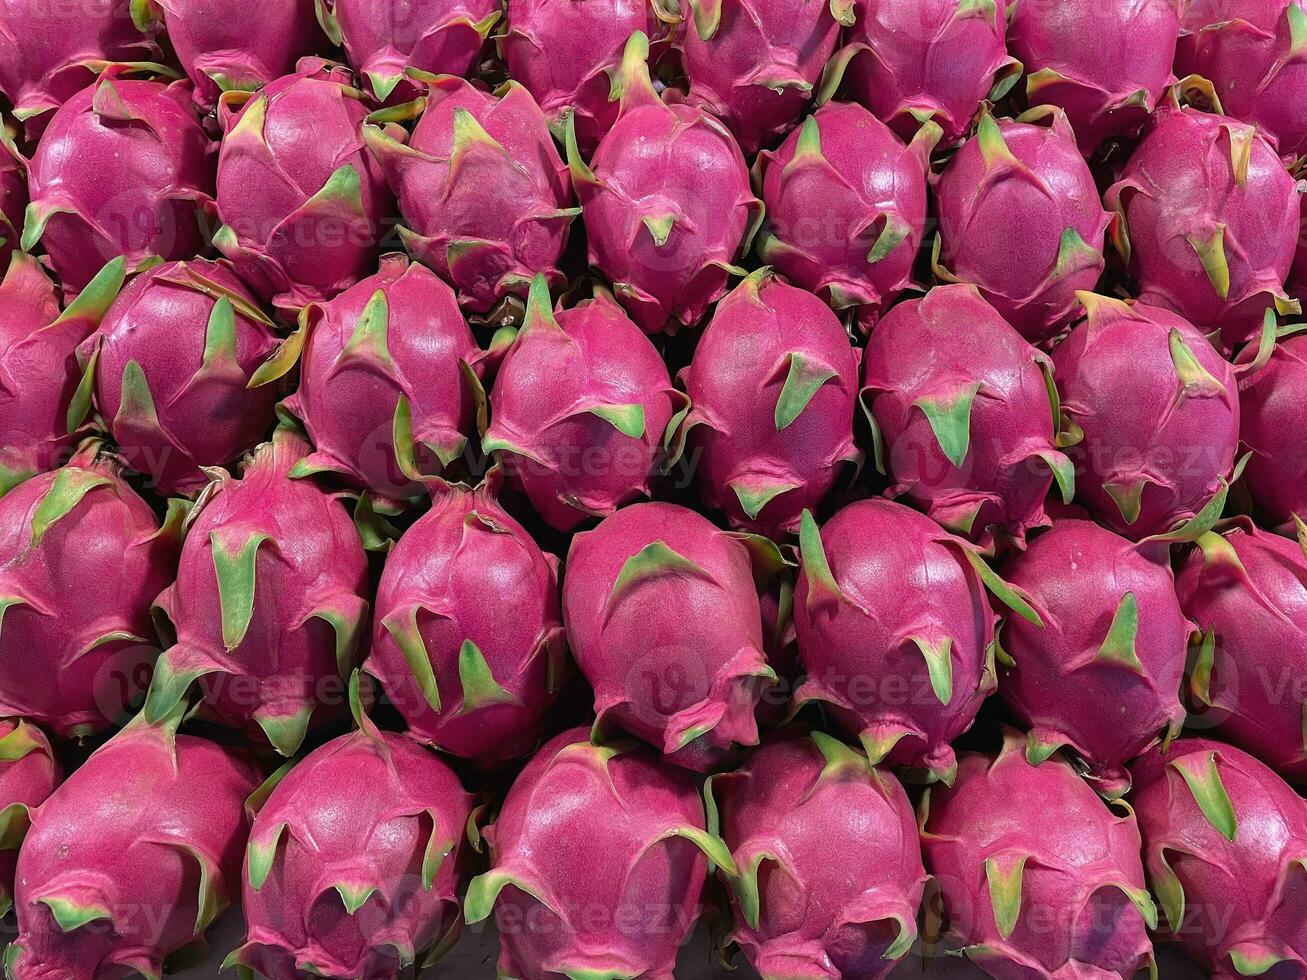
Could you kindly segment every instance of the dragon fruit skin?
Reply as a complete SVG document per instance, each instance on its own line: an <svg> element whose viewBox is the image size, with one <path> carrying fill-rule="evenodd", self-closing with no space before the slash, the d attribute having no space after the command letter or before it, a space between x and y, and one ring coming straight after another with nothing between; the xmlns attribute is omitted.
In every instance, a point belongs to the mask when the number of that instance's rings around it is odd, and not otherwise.
<svg viewBox="0 0 1307 980"><path fill-rule="evenodd" d="M1071 322L1078 309L1076 291L1093 289L1104 269L1103 243L1110 218L1103 208L1094 177L1078 149L1065 113L1039 108L1012 120L997 120L983 111L976 137L965 142L937 183L936 198L940 229L936 271L941 280L975 283L989 303L1026 338L1036 343L1049 339Z"/></svg>
<svg viewBox="0 0 1307 980"><path fill-rule="evenodd" d="M696 324L710 306L725 294L736 255L747 252L764 208L751 191L748 170L740 148L726 128L713 115L691 105L665 103L652 86L648 68L649 39L638 31L627 44L618 80L621 105L618 120L600 142L588 166L581 158L575 139L568 137L568 157L588 236L590 263L613 284L614 293L635 322L649 334Z"/></svg>
<svg viewBox="0 0 1307 980"><path fill-rule="evenodd" d="M863 400L880 434L884 460L894 480L892 495L907 494L942 526L992 551L1000 540L1022 545L1027 532L1048 522L1043 505L1055 477L1067 498L1073 490L1072 462L1056 448L1056 421L1049 391L1051 361L1017 333L970 285L935 287L923 299L903 301L876 325L863 362Z"/></svg>
<svg viewBox="0 0 1307 980"><path fill-rule="evenodd" d="M1307 643L1307 558L1298 542L1256 529L1250 522L1241 521L1223 534L1205 533L1180 567L1176 581L1181 604L1203 634L1198 664L1190 681L1197 702L1208 707L1202 719L1209 726L1219 726L1220 737L1242 747L1286 778L1307 782L1307 748L1304 731L1307 705L1296 679L1300 674L1300 652Z"/></svg>
<svg viewBox="0 0 1307 980"><path fill-rule="evenodd" d="M176 568L182 511L173 507L162 529L148 505L120 478L116 464L79 455L68 465L25 481L0 500L0 603L6 608L0 632L0 716L24 717L62 736L82 736L108 727L145 685L157 649L149 604L172 579Z"/></svg>
<svg viewBox="0 0 1307 980"><path fill-rule="evenodd" d="M159 595L155 607L172 624L177 642L160 656L144 710L155 720L173 710L196 680L209 714L224 724L259 731L282 756L293 756L315 715L319 720L342 693L367 621L368 567L361 539L343 503L308 480L292 480L288 474L309 447L288 430L278 430L271 443L264 444L247 460L240 480L221 473L191 518L175 582Z"/></svg>
<svg viewBox="0 0 1307 980"><path fill-rule="evenodd" d="M789 132L812 100L824 68L834 53L840 30L829 3L816 0L679 0L683 26L676 43L689 84L688 102L710 112L729 128L747 157Z"/></svg>
<svg viewBox="0 0 1307 980"><path fill-rule="evenodd" d="M681 379L693 406L683 425L697 464L699 490L706 504L724 511L733 527L778 537L797 529L802 511L816 508L834 485L841 464L861 465L862 456L853 439L860 357L834 313L811 293L791 286L763 271L750 276L719 303Z"/></svg>
<svg viewBox="0 0 1307 980"><path fill-rule="evenodd" d="M11 907L19 847L30 825L31 815L50 795L62 780L62 769L45 734L34 725L21 719L0 719L0 910L6 915Z"/></svg>
<svg viewBox="0 0 1307 980"><path fill-rule="evenodd" d="M866 106L907 141L927 117L941 127L946 145L961 139L983 99L999 100L1021 75L1021 64L1007 54L1005 37L1009 0L867 0L856 5L845 0L834 5L844 10L842 22L849 26L843 47L837 52L823 83L822 102L846 80L853 101ZM849 8L856 6L856 22Z"/></svg>
<svg viewBox="0 0 1307 980"><path fill-rule="evenodd" d="M259 297L283 310L297 310L311 302L324 302L370 273L376 264L383 221L393 209L393 199L381 169L364 146L361 129L368 110L349 70L312 57L301 59L295 72L271 83L258 93L227 91L220 100L220 118L225 132L217 169L217 210L223 224L214 235L214 244Z"/></svg>
<svg viewBox="0 0 1307 980"><path fill-rule="evenodd" d="M837 312L855 308L864 330L911 284L913 264L922 242L927 212L927 171L930 153L940 132L937 126L925 125L906 149L893 132L859 104L829 102L817 110L776 151L763 150L756 165L766 217L757 249L760 258L798 286L822 296Z"/></svg>
<svg viewBox="0 0 1307 980"><path fill-rule="evenodd" d="M1253 128L1224 116L1164 105L1158 109L1154 125L1105 196L1107 207L1119 215L1113 237L1140 284L1139 302L1175 310L1204 332L1220 330L1223 346L1231 347L1258 334L1268 308L1282 313L1297 313L1299 304L1286 295L1281 287L1290 272L1298 240L1301 212L1300 192L1269 142Z"/></svg>
<svg viewBox="0 0 1307 980"><path fill-rule="evenodd" d="M1017 3L1007 28L1007 48L1023 65L1027 73L1026 92L1030 106L1053 104L1065 110L1083 153L1087 156L1110 138L1134 136L1144 124L1170 84L1174 83L1172 70L1180 24L1179 0L1102 0L1091 5L1073 0L1044 0L1038 3Z"/></svg>
<svg viewBox="0 0 1307 980"><path fill-rule="evenodd" d="M378 126L365 126L364 137L395 191L406 224L399 226L399 235L410 255L427 265L455 288L461 305L471 313L486 314L507 297L525 297L534 276L542 272L553 286L565 279L558 267L572 221L577 214L568 175L539 107L526 89L512 81L500 90L502 98L456 77L442 77L429 80L426 107L407 145Z"/></svg>
<svg viewBox="0 0 1307 980"><path fill-rule="evenodd" d="M434 753L399 735L379 731L360 711L356 715L363 729L337 738L310 753L275 785L254 819L246 856L242 906L248 926L248 942L227 959L271 980L295 980L306 975L393 980L426 949L454 942L462 920L457 894L466 869L469 848L466 833L474 802L453 773Z"/></svg>
<svg viewBox="0 0 1307 980"><path fill-rule="evenodd" d="M453 489L436 497L432 508L406 531L388 558L377 592L371 651L365 669L378 679L405 720L411 737L452 754L482 762L496 762L526 754L538 743L561 676L565 646L560 618L557 558L541 550L528 533L496 503L489 486L475 490Z"/></svg>
<svg viewBox="0 0 1307 980"><path fill-rule="evenodd" d="M732 939L741 945L761 976L873 980L885 977L916 940L916 914L926 881L911 803L897 779L872 767L865 756L821 732L789 732L767 739L738 772L711 777L711 798L720 812L721 834L739 870L733 896L736 929Z"/></svg>
<svg viewBox="0 0 1307 980"><path fill-rule="evenodd" d="M462 455L475 424L480 379L487 361L460 311L451 288L426 267L393 253L382 257L379 270L327 303L306 308L307 336L301 358L299 390L285 401L285 408L301 420L316 450L301 465L295 475L326 471L338 475L353 486L367 489L384 501L408 500L423 493L419 475L436 473Z"/></svg>
<svg viewBox="0 0 1307 980"><path fill-rule="evenodd" d="M133 278L113 302L98 329L78 349L79 360L93 377L93 404L111 432L128 467L146 476L159 492L192 495L209 482L201 467L227 464L255 445L272 423L278 389L274 386L246 390L263 365L281 352L272 324L227 264L195 259L157 266ZM69 415L74 417L86 407L80 403Z"/></svg>
<svg viewBox="0 0 1307 980"><path fill-rule="evenodd" d="M563 591L563 611L570 647L579 667L594 688L598 728L612 724L658 747L671 763L705 772L724 759L733 744L754 745L759 741L754 710L766 682L778 679L765 660L760 609L748 544L735 535L721 531L696 512L668 503L639 503L625 507L590 531L573 537Z"/></svg>
<svg viewBox="0 0 1307 980"><path fill-rule="evenodd" d="M1033 768L1024 756L1024 738L1008 729L997 758L967 753L959 764L957 781L951 789L931 789L920 810L921 841L926 868L937 880L953 937L960 942L967 957L997 978L1048 977L1063 980L1092 977L1132 977L1153 963L1153 952L1145 927L1155 928L1157 909L1147 891L1140 853L1140 828L1126 804L1106 805L1060 756Z"/></svg>
<svg viewBox="0 0 1307 980"><path fill-rule="evenodd" d="M1089 521L1064 519L1034 540L1026 552L1010 556L1002 575L1014 588L1023 589L1045 624L1041 631L1019 617L1007 617L1001 645L1015 665L1002 673L998 691L1027 729L1027 759L1037 766L1059 749L1072 748L1087 765L1089 782L1104 796L1118 799L1130 786L1125 764L1145 752L1160 736L1177 736L1186 716L1178 696L1184 676L1191 624L1182 612L1170 566L1155 561L1136 545Z"/></svg>
<svg viewBox="0 0 1307 980"><path fill-rule="evenodd" d="M1134 540L1165 532L1194 517L1218 498L1223 500L1238 444L1240 414L1234 369L1190 323L1168 310L1081 293L1088 316L1053 353L1055 383L1060 393L1063 429L1084 437L1071 454L1077 463L1077 499L1108 529Z"/></svg>
<svg viewBox="0 0 1307 980"><path fill-rule="evenodd" d="M18 249L24 224L25 211L28 203L27 190L26 164L10 137L7 120L0 117L0 269L8 269L12 252Z"/></svg>
<svg viewBox="0 0 1307 980"><path fill-rule="evenodd" d="M1292 531L1294 515L1307 521L1307 437L1300 424L1302 406L1307 398L1307 335L1296 335L1280 340L1265 367L1240 380L1241 442L1253 452L1244 473L1244 479L1260 512L1266 517L1269 525Z"/></svg>
<svg viewBox="0 0 1307 980"><path fill-rule="evenodd" d="M129 273L142 270L159 259L185 259L205 251L208 242L203 225L213 207L214 147L202 129L191 103L188 84L126 79L111 67L92 85L72 96L53 116L28 168L29 204L22 241L24 251L31 251L39 240L47 254L47 262L60 277L66 298L72 299L114 256L126 255Z"/></svg>
<svg viewBox="0 0 1307 980"><path fill-rule="evenodd" d="M572 729L544 746L516 779L494 824L483 832L490 847L492 870L472 880L464 908L469 925L484 921L496 907L501 943L499 974L529 980L554 980L559 977L635 977L670 980L679 947L694 928L710 860L728 877L735 872L730 853L719 838L705 830L704 806L690 774L660 762L655 753L630 742L603 746L591 744L584 729Z"/></svg>
<svg viewBox="0 0 1307 980"><path fill-rule="evenodd" d="M484 452L495 452L544 520L559 531L570 531L590 516L606 517L631 500L650 494L651 474L665 454L664 444L672 431L670 424L686 406L685 396L672 387L666 365L651 342L607 293L554 315L543 275L532 286L524 325L497 374L490 401L492 422L481 442Z"/></svg>
<svg viewBox="0 0 1307 980"><path fill-rule="evenodd" d="M1307 907L1303 860L1307 852L1307 804L1269 769L1236 747L1203 738L1185 738L1174 741L1166 752L1157 747L1135 764L1132 800L1143 839L1145 864L1152 889L1161 902L1163 935L1176 939L1219 980L1259 975L1290 980L1307 976Z"/></svg>
<svg viewBox="0 0 1307 980"><path fill-rule="evenodd" d="M79 767L38 810L19 856L15 902L20 932L5 956L6 973L14 980L52 980L68 978L160 976L164 957L192 945L204 950L203 933L237 893L242 849L249 829L242 803L259 783L259 773L247 760L206 739L176 733L180 711L159 725L146 724L140 715Z"/></svg>
<svg viewBox="0 0 1307 980"><path fill-rule="evenodd" d="M74 350L97 326L122 283L124 263L121 259L112 261L80 296L61 313L54 285L35 259L16 251L0 288L0 495L36 473L53 469L69 457L75 438L69 431L68 412L82 374Z"/></svg>

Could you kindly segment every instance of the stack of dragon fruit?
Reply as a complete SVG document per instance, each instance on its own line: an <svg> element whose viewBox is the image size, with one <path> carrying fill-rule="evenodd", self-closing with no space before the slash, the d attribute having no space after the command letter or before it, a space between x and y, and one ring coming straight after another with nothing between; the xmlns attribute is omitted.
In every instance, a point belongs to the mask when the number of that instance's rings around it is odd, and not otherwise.
<svg viewBox="0 0 1307 980"><path fill-rule="evenodd" d="M6 980L158 980L164 972L246 979L696 980L736 967L763 980L851 980L963 973L1012 980L1211 976L1307 980L1307 421L1307 0L0 0L0 892ZM687 955L694 934L709 936L713 963Z"/></svg>

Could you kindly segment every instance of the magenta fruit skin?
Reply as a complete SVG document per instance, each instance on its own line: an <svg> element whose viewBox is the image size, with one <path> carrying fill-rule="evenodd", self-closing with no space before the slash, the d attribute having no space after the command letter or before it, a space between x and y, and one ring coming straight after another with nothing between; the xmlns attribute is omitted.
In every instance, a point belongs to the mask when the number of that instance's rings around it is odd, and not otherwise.
<svg viewBox="0 0 1307 980"><path fill-rule="evenodd" d="M3 831L0 835L0 908L7 914L11 907L19 849L34 814L62 781L63 771L46 735L35 725L22 719L0 719L0 819L3 823Z"/></svg>
<svg viewBox="0 0 1307 980"><path fill-rule="evenodd" d="M20 248L20 239L24 226L25 212L28 202L26 164L11 140L7 119L0 117L0 270L8 270L12 253Z"/></svg>
<svg viewBox="0 0 1307 980"><path fill-rule="evenodd" d="M1302 406L1307 399L1307 335L1291 335L1279 341L1264 368L1252 370L1240 379L1241 444L1252 453L1244 472L1244 480L1258 509L1269 525L1290 532L1295 530L1294 516L1307 521L1307 432L1301 424ZM1256 353L1251 344L1238 360L1244 365Z"/></svg>

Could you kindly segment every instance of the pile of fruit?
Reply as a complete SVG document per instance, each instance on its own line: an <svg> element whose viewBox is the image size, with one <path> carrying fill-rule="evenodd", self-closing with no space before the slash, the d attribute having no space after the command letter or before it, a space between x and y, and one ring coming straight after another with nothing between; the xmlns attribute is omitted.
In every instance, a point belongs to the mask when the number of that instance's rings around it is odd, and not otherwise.
<svg viewBox="0 0 1307 980"><path fill-rule="evenodd" d="M1306 298L1307 0L0 0L0 613L0 904L17 922L3 961L8 980L153 980L206 958L206 929L231 905L246 937L225 963L242 978L376 980L414 976L456 945L463 925L497 921L500 976L517 980L671 980L679 948L698 927L765 980L871 980L916 956L962 958L999 980L1129 980L1175 950L1216 978L1307 979L1307 775L1307 326L1296 321Z"/></svg>

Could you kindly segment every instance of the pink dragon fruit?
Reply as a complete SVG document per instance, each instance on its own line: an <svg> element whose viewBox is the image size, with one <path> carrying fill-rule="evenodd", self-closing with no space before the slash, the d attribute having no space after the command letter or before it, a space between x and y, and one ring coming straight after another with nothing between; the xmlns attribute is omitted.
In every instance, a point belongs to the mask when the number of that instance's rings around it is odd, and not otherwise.
<svg viewBox="0 0 1307 980"><path fill-rule="evenodd" d="M410 736L455 755L489 763L524 755L537 745L561 678L565 645L559 610L557 558L542 551L529 535L493 498L493 483L471 491L457 487L436 496L432 508L406 531L388 558L377 592L371 652L365 669L378 679L408 724Z"/></svg>
<svg viewBox="0 0 1307 980"><path fill-rule="evenodd" d="M111 261L86 290L61 314L55 287L34 259L17 251L0 286L0 495L34 474L52 469L64 462L75 441L67 417L81 374L75 355L76 347L96 328L122 284L125 263L121 258Z"/></svg>
<svg viewBox="0 0 1307 980"><path fill-rule="evenodd" d="M493 868L470 883L465 909L469 925L486 920L497 905L501 947L499 974L529 980L552 980L559 977L624 977L671 978L678 948L694 928L710 860L728 877L735 872L731 855L721 840L705 829L704 805L689 774L662 764L654 753L628 742L601 747L590 743L583 728L560 734L537 753L514 783L495 823L485 831Z"/></svg>
<svg viewBox="0 0 1307 980"><path fill-rule="evenodd" d="M1302 860L1307 851L1307 804L1268 768L1236 748L1200 737L1174 741L1168 750L1156 749L1135 765L1132 799L1143 837L1145 864L1152 887L1164 912L1163 935L1175 938L1220 980L1252 976L1294 980L1307 976L1307 884Z"/></svg>
<svg viewBox="0 0 1307 980"><path fill-rule="evenodd" d="M801 662L808 675L794 696L795 704L821 701L840 725L859 738L872 762L924 769L930 779L952 783L957 763L950 742L970 727L983 701L995 688L995 616L985 592L985 585L1038 626L1038 616L990 570L967 543L950 535L926 517L902 505L884 500L863 500L844 508L820 530L810 513L805 512L800 533L801 566L795 598L795 618Z"/></svg>
<svg viewBox="0 0 1307 980"><path fill-rule="evenodd" d="M1036 3L1017 2L1007 29L1008 50L1023 63L1026 74L1026 97L1031 106L1051 104L1064 109L1076 134L1081 151L1087 156L1109 139L1134 136L1146 121L1170 84L1180 22L1179 0L1101 0L1092 4L1075 0L1042 0Z"/></svg>
<svg viewBox="0 0 1307 980"><path fill-rule="evenodd" d="M21 843L30 825L32 813L50 796L62 779L62 770L44 733L34 725L21 719L0 719L0 913L7 914L11 908L17 859Z"/></svg>
<svg viewBox="0 0 1307 980"><path fill-rule="evenodd" d="M308 303L324 301L357 282L375 267L383 221L392 211L393 199L380 169L364 146L360 128L368 111L349 71L317 58L303 58L294 73L274 81L257 94L230 90L220 99L220 116L225 134L218 163L217 208L222 224L213 241L260 298L284 310L297 310Z"/></svg>
<svg viewBox="0 0 1307 980"><path fill-rule="evenodd" d="M380 271L325 304L307 307L302 320L306 334L298 391L284 403L287 410L302 420L316 451L297 466L294 476L327 471L377 495L383 509L422 494L421 476L435 474L462 456L484 394L479 385L488 357L479 349L448 285L428 269L395 253L381 259Z"/></svg>
<svg viewBox="0 0 1307 980"><path fill-rule="evenodd" d="M867 107L907 140L927 118L940 125L946 144L961 138L984 99L998 101L1019 79L1022 65L1006 53L1005 37L1009 0L833 0L832 8L848 27L844 44L827 70L819 100L824 102L846 81L853 100Z"/></svg>
<svg viewBox="0 0 1307 980"><path fill-rule="evenodd" d="M54 115L31 161L28 173L30 199L22 241L23 250L30 251L41 242L69 300L85 287L107 261L125 254L129 272L140 271L162 259L185 259L204 251L207 241L204 225L213 203L214 147L205 134L191 105L189 84L125 79L115 66L107 70L96 83L71 97Z"/></svg>
<svg viewBox="0 0 1307 980"><path fill-rule="evenodd" d="M26 163L14 143L7 119L0 117L0 269L8 269L11 255L19 246L28 199L27 192Z"/></svg>
<svg viewBox="0 0 1307 980"><path fill-rule="evenodd" d="M1281 289L1292 265L1300 227L1300 192L1270 143L1253 128L1221 115L1163 104L1153 128L1128 161L1119 180L1106 192L1106 203L1118 216L1113 239L1140 284L1140 302L1175 310L1203 331L1219 330L1227 348L1256 335L1269 308L1281 313L1298 312L1299 305Z"/></svg>
<svg viewBox="0 0 1307 980"><path fill-rule="evenodd" d="M1307 201L1303 201L1304 211L1300 225L1295 254L1285 286L1285 290L1288 296L1302 304L1307 298Z"/></svg>
<svg viewBox="0 0 1307 980"><path fill-rule="evenodd" d="M1047 524L1043 504L1055 478L1066 503L1074 494L1074 471L1070 460L1056 448L1057 405L1049 358L1028 343L984 301L974 286L954 285L934 288L922 299L899 303L876 327L864 360L864 402L878 437L878 468L888 467L895 482L890 494L909 496L940 524L992 551L1000 541L1023 545L1027 531Z"/></svg>
<svg viewBox="0 0 1307 980"><path fill-rule="evenodd" d="M726 291L729 274L742 272L731 264L737 255L747 252L764 209L751 192L745 159L731 134L714 116L694 106L664 103L651 82L648 64L649 40L637 31L628 42L614 89L621 92L619 119L600 142L588 166L582 159L571 127L567 147L573 183L583 208L591 264L612 283L617 296L639 326L648 333L694 325Z"/></svg>
<svg viewBox="0 0 1307 980"><path fill-rule="evenodd" d="M681 432L696 459L700 493L707 504L725 512L732 526L776 537L797 530L803 510L817 507L834 485L841 464L861 465L862 455L852 439L860 357L835 315L819 299L760 270L747 278L719 304L681 378L692 405Z"/></svg>
<svg viewBox="0 0 1307 980"><path fill-rule="evenodd" d="M312 54L318 35L313 0L282 0L273 4L260 0L132 0L132 14L138 26L147 31L160 23L195 89L194 100L204 113L212 112L224 91L255 91L273 80L293 72L299 58Z"/></svg>
<svg viewBox="0 0 1307 980"><path fill-rule="evenodd" d="M1299 333L1282 339L1263 368L1255 371L1240 381L1241 442L1253 452L1244 473L1245 481L1260 512L1266 516L1269 525L1292 530L1295 516L1307 521L1307 435L1300 423L1302 407L1307 401L1307 335ZM1241 356L1240 360L1248 364L1248 356ZM1246 354L1252 355L1253 344Z"/></svg>
<svg viewBox="0 0 1307 980"><path fill-rule="evenodd" d="M80 422L88 412L90 394L128 467L147 476L159 492L192 495L209 482L201 467L227 464L255 445L272 424L277 388L246 389L264 371L275 370L282 350L271 323L227 264L198 259L157 266L133 279L114 301L99 327L77 350L87 376L69 413L70 422Z"/></svg>
<svg viewBox="0 0 1307 980"><path fill-rule="evenodd" d="M572 541L563 593L564 620L573 656L595 690L596 729L612 724L659 747L672 763L705 772L723 760L734 744L753 745L759 742L754 710L766 682L778 679L764 657L760 609L749 544L719 529L691 510L667 503L641 503L625 507L591 531L577 535Z"/></svg>
<svg viewBox="0 0 1307 980"><path fill-rule="evenodd" d="M430 751L401 736L380 731L359 708L356 674L351 686L351 706L360 730L334 739L311 753L283 777L273 776L253 801L258 807L247 852L242 902L249 938L223 965L240 965L269 980L296 980L304 976L394 980L426 950L437 954L457 940L462 917L457 894L468 862L467 830L474 804L452 771Z"/></svg>
<svg viewBox="0 0 1307 980"><path fill-rule="evenodd" d="M926 879L911 805L900 783L870 765L866 757L825 734L792 732L767 740L738 772L711 777L709 802L720 810L721 833L739 872L733 896L736 926L732 939L740 944L758 973L765 977L878 979L886 976L917 938L916 917Z"/></svg>
<svg viewBox="0 0 1307 980"><path fill-rule="evenodd" d="M524 325L498 373L491 395L492 423L482 440L483 450L496 454L548 524L568 532L589 516L608 517L621 505L650 493L650 474L666 455L665 446L675 432L675 422L688 406L684 395L672 388L666 365L650 341L606 293L554 316L545 277L539 275L532 286Z"/></svg>
<svg viewBox="0 0 1307 980"><path fill-rule="evenodd" d="M1153 952L1145 927L1157 926L1157 909L1147 890L1140 855L1140 828L1128 806L1122 803L1120 813L1113 812L1061 757L1034 769L1025 757L1023 737L1008 729L998 758L969 753L960 762L957 783L951 790L932 789L920 807L921 841L927 869L937 880L952 937L963 944L963 953L993 977L1128 978L1147 966L1154 975Z"/></svg>
<svg viewBox="0 0 1307 980"><path fill-rule="evenodd" d="M102 730L114 722L145 685L158 648L149 612L151 601L172 580L176 566L183 508L171 506L162 529L148 505L122 480L112 459L95 459L92 445L61 469L33 477L0 499L0 609L4 609L0 638L0 716L22 716L65 736L80 736Z"/></svg>
<svg viewBox="0 0 1307 980"><path fill-rule="evenodd" d="M1165 533L1194 518L1220 517L1238 444L1240 414L1234 369L1190 323L1166 309L1080 293L1088 316L1053 353L1056 385L1061 394L1062 429L1081 444L1073 451L1078 467L1077 498L1103 525L1131 539Z"/></svg>
<svg viewBox="0 0 1307 980"><path fill-rule="evenodd" d="M196 680L209 713L224 724L260 730L275 750L288 757L297 751L313 718L329 713L328 701L338 703L367 620L368 568L362 542L343 504L310 481L290 479L289 471L309 450L303 441L284 428L250 457L239 480L221 473L191 518L176 580L157 598L156 607L174 628L177 643L160 656L144 712L154 720L172 712Z"/></svg>
<svg viewBox="0 0 1307 980"><path fill-rule="evenodd" d="M552 286L565 279L558 266L576 210L567 174L540 109L526 89L511 81L496 96L453 76L429 79L426 107L407 145L378 125L365 126L364 136L395 190L406 224L398 232L411 256L432 268L456 289L460 304L471 313L488 314L507 297L525 297L535 274L544 273Z"/></svg>
<svg viewBox="0 0 1307 980"><path fill-rule="evenodd" d="M841 26L832 14L832 7L848 6L848 0L836 0L835 5L813 0L679 0L681 16L685 23L676 43L689 84L689 103L707 110L727 125L748 157L790 131L812 100L824 68L834 53Z"/></svg>
<svg viewBox="0 0 1307 980"><path fill-rule="evenodd" d="M1070 323L1077 312L1076 291L1093 289L1104 269L1103 243L1110 218L1103 208L1094 177L1078 149L1065 113L1042 106L1013 120L995 120L987 110L981 113L977 135L962 146L938 181L936 194L939 223L935 271L940 281L974 283L988 302L1027 339L1037 343L1051 338Z"/></svg>
<svg viewBox="0 0 1307 980"><path fill-rule="evenodd" d="M432 75L468 76L474 71L487 38L502 15L502 0L412 0L398 4L391 0L315 0L323 27L334 42L344 46L350 64L368 80L370 90L377 100L387 103L399 88L401 96L409 86L405 81L406 70L413 69Z"/></svg>
<svg viewBox="0 0 1307 980"><path fill-rule="evenodd" d="M1169 565L1157 561L1138 546L1087 520L1058 520L1050 531L1038 537L1025 553L1013 555L1003 568L1005 580L1028 596L1046 626L1038 631L1018 617L1008 617L1001 641L1009 667L1000 679L999 692L1029 732L1026 753L1032 765L1039 765L1059 749L1072 749L1086 765L1088 779L1101 794L1116 799L1130 788L1125 766L1159 739L1177 736L1186 718L1178 697L1183 678L1191 626L1182 611Z"/></svg>
<svg viewBox="0 0 1307 980"><path fill-rule="evenodd" d="M1208 708L1201 718L1206 727L1219 727L1221 737L1239 745L1288 778L1307 782L1307 697L1302 689L1300 653L1307 643L1307 557L1297 542L1259 530L1245 518L1223 534L1208 531L1183 563L1176 579L1180 602L1203 635L1190 687L1198 703Z"/></svg>
<svg viewBox="0 0 1307 980"><path fill-rule="evenodd" d="M580 151L589 156L617 119L619 102L610 98L613 78L617 78L624 48L633 32L642 31L657 42L663 33L661 21L675 21L675 0L526 0L507 0L507 31L498 41L510 75L522 83L535 97L556 135L563 138L567 115L573 116Z"/></svg>
<svg viewBox="0 0 1307 980"><path fill-rule="evenodd" d="M241 805L258 784L259 775L249 761L208 740L175 732L186 706L182 705L162 723L148 724L142 714L91 756L37 811L18 860L15 902L20 932L5 954L6 975L14 980L160 976L165 958L175 953L203 955L207 948L202 935L235 896L248 824Z"/></svg>
<svg viewBox="0 0 1307 980"><path fill-rule="evenodd" d="M757 249L760 257L796 285L820 295L837 311L856 310L860 325L867 330L911 282L913 266L922 242L927 211L927 174L930 154L941 132L936 125L926 124L906 148L892 132L860 105L831 102L819 109L775 151L763 151L756 166L766 217Z"/></svg>

